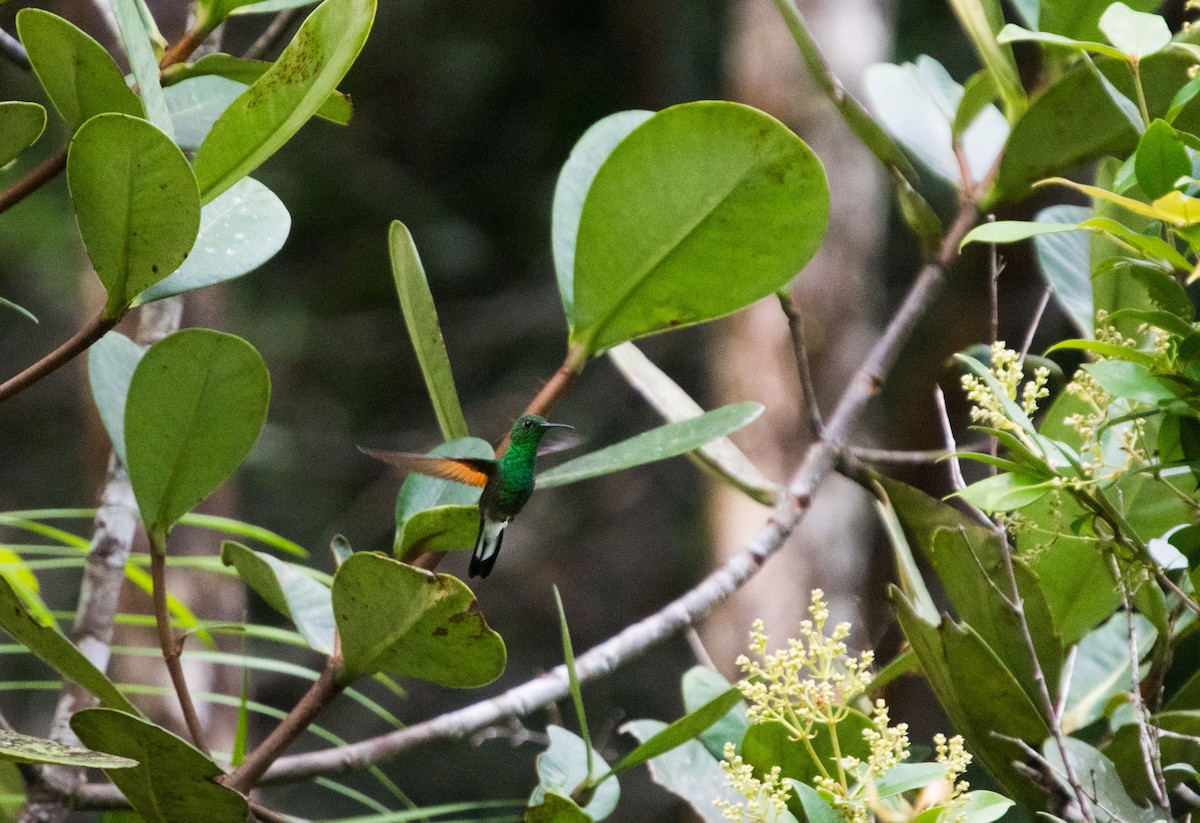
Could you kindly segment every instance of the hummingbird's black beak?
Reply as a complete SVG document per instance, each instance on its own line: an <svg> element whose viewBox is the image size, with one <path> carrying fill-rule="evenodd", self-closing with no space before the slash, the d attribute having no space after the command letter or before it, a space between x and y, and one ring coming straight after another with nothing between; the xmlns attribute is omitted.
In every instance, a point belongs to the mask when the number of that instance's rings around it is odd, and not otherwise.
<svg viewBox="0 0 1200 823"><path fill-rule="evenodd" d="M542 428L561 428L573 430L575 428L571 425L567 424L548 422L542 424Z"/></svg>

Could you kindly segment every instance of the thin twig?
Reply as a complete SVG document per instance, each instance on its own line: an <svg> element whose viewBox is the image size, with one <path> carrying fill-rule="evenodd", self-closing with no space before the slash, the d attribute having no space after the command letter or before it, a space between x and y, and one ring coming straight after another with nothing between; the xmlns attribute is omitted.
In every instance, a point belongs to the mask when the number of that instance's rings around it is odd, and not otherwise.
<svg viewBox="0 0 1200 823"><path fill-rule="evenodd" d="M0 213L7 211L43 185L51 180L66 168L67 152L63 149L49 156L6 189L0 192Z"/></svg>
<svg viewBox="0 0 1200 823"><path fill-rule="evenodd" d="M1019 353L1019 362L1023 364L1033 343L1038 328L1041 320L1048 305L1051 295L1051 290L1047 287L1043 292L1029 325Z"/></svg>
<svg viewBox="0 0 1200 823"><path fill-rule="evenodd" d="M810 436L818 440L823 434L823 424L816 393L815 382L812 375L803 327L802 315L793 302L794 294L781 289L777 294L781 308L787 319L793 345L802 392L802 405Z"/></svg>
<svg viewBox="0 0 1200 823"><path fill-rule="evenodd" d="M0 28L0 53L17 67L27 71L31 68L27 53L20 41L4 29Z"/></svg>
<svg viewBox="0 0 1200 823"><path fill-rule="evenodd" d="M180 641L176 639L171 627L167 601L166 566L166 550L165 539L161 536L151 535L151 574L153 586L153 599L156 627L163 658L179 701L185 723L196 746L207 755L209 751L204 730L195 708L180 660L181 654Z"/></svg>
<svg viewBox="0 0 1200 823"><path fill-rule="evenodd" d="M102 311L68 340L17 375L0 385L0 402L10 399L25 389L51 374L84 351L106 333L113 328L120 318L107 318Z"/></svg>
<svg viewBox="0 0 1200 823"><path fill-rule="evenodd" d="M1095 819L1087 802L1088 798L1084 792L1069 756L1066 739L1055 703L1050 694L1044 671L1041 664L1025 612L1023 600L1017 582L1011 547L1003 527L997 526L993 528L1001 544L999 553L1011 592L1010 603L1031 664L1031 669L1042 710L1050 727L1051 734L1062 758L1066 781L1075 795L1083 818L1088 823L1095 823Z"/></svg>
<svg viewBox="0 0 1200 823"><path fill-rule="evenodd" d="M1060 721L1065 714L1071 684L1078 651L1078 645L1072 645L1067 652L1061 672L1059 686L1059 696L1055 708L1055 715Z"/></svg>
<svg viewBox="0 0 1200 823"><path fill-rule="evenodd" d="M692 626L688 626L685 632L686 638L694 656L699 664L707 668L716 670L716 665L708 652L698 631Z"/></svg>
<svg viewBox="0 0 1200 823"><path fill-rule="evenodd" d="M999 334L998 280L1003 268L999 261L996 244L988 244L988 308L989 326L988 341L989 345L997 343ZM990 223L995 222L995 216L990 214L985 219Z"/></svg>
<svg viewBox="0 0 1200 823"><path fill-rule="evenodd" d="M230 788L245 793L255 786L267 769L313 721L345 688L334 678L341 665L340 657L330 657L320 676L296 705L274 729L266 739L250 753L242 763L223 780L224 784Z"/></svg>
<svg viewBox="0 0 1200 823"><path fill-rule="evenodd" d="M906 449L888 449L860 446L849 446L847 450L848 455L867 463L918 465L933 464L946 459L955 453L945 448L905 450ZM957 450L975 451L986 447L981 443L958 444Z"/></svg>
<svg viewBox="0 0 1200 823"><path fill-rule="evenodd" d="M934 401L947 452L951 485L957 491L961 491L967 485L961 471L960 461L955 455L957 451L951 423L947 411L944 393L939 385L934 385Z"/></svg>
<svg viewBox="0 0 1200 823"><path fill-rule="evenodd" d="M301 8L294 8L279 12L258 38L243 54L246 59L259 59L265 54L272 50L277 43L283 38L302 12Z"/></svg>
<svg viewBox="0 0 1200 823"><path fill-rule="evenodd" d="M939 296L948 266L957 256L957 245L976 220L972 201L964 201L934 260L923 266L902 304L841 397L825 429L825 439L810 446L789 487L790 504L784 503L746 548L711 573L693 589L654 614L630 626L577 658L577 673L584 682L607 674L710 612L715 606L744 584L777 551L811 506L813 496L846 448L847 439L919 321ZM462 738L508 717L522 716L565 697L569 693L565 667L561 667L495 697L400 730L338 748L280 758L264 776L262 783L288 782L326 774L341 773L385 759L433 741Z"/></svg>
<svg viewBox="0 0 1200 823"><path fill-rule="evenodd" d="M1150 723L1149 714L1141 694L1140 669L1140 656L1138 652L1132 613L1132 605L1127 583L1113 552L1109 551L1106 556L1116 580L1125 611L1127 624L1126 641L1130 670L1130 699L1133 705L1138 731L1138 741L1147 777L1160 807L1169 808L1169 794L1158 757L1159 746L1155 727Z"/></svg>

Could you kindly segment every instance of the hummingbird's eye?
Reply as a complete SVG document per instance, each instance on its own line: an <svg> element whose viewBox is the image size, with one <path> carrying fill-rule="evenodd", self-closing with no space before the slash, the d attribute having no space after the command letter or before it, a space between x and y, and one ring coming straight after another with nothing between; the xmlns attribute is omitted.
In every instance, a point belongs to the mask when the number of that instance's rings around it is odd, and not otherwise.
<svg viewBox="0 0 1200 823"><path fill-rule="evenodd" d="M527 420L523 421L523 428L529 429L532 428L533 424L533 420Z"/></svg>

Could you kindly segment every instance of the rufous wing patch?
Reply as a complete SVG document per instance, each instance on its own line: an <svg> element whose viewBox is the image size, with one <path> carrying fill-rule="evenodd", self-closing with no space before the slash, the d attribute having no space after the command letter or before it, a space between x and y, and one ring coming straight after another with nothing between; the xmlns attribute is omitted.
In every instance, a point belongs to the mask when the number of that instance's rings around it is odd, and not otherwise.
<svg viewBox="0 0 1200 823"><path fill-rule="evenodd" d="M403 452L378 450L360 447L360 452L405 471L418 473L437 478L479 487L484 487L495 471L494 464L486 460L467 458L447 458Z"/></svg>

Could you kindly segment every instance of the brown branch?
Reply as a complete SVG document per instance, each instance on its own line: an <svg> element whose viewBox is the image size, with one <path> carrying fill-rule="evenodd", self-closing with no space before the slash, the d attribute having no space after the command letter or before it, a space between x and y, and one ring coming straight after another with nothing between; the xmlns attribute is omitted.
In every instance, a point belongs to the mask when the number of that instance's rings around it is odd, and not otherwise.
<svg viewBox="0 0 1200 823"><path fill-rule="evenodd" d="M0 402L8 400L30 386L51 374L84 351L115 326L121 317L109 318L102 312L56 349L4 383L0 385Z"/></svg>
<svg viewBox="0 0 1200 823"><path fill-rule="evenodd" d="M152 535L150 536L151 546L151 574L153 586L153 599L156 627L163 658L179 701L185 722L193 741L197 747L207 755L209 751L204 730L199 720L181 664L181 643L175 636L171 627L167 601L165 535Z"/></svg>
<svg viewBox="0 0 1200 823"><path fill-rule="evenodd" d="M777 295L781 308L787 319L793 345L802 392L802 405L810 435L815 439L819 439L823 431L823 422L817 401L815 382L812 375L806 342L804 334L802 314L794 302L794 288L792 293L781 290Z"/></svg>
<svg viewBox="0 0 1200 823"><path fill-rule="evenodd" d="M847 438L898 357L902 347L939 294L949 265L956 258L958 244L976 220L973 202L965 199L934 260L922 267L906 298L840 399L825 431L825 439L810 446L789 487L789 495L749 545L701 581L697 586L656 613L632 625L577 658L576 665L580 681L591 681L608 673L701 618L753 576L780 547L810 508L814 494L846 448ZM507 718L522 716L561 699L569 693L565 666L560 666L550 672L507 691L501 695L406 728L337 748L280 758L263 776L263 783L290 782L328 774L342 773L377 762L434 741L463 738Z"/></svg>
<svg viewBox="0 0 1200 823"><path fill-rule="evenodd" d="M201 45L211 32L211 28L204 26L196 26L191 29L177 42L165 51L160 61L160 69L164 69L187 60L197 48Z"/></svg>
<svg viewBox="0 0 1200 823"><path fill-rule="evenodd" d="M51 155L2 192L0 192L0 214L8 210L55 177L65 169L67 158L67 153L64 149Z"/></svg>
<svg viewBox="0 0 1200 823"><path fill-rule="evenodd" d="M245 793L255 786L268 768L336 697L343 691L344 685L335 681L335 675L340 666L340 658L331 656L320 676L296 705L262 743L254 749L238 767L222 781L227 787Z"/></svg>

